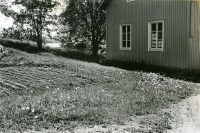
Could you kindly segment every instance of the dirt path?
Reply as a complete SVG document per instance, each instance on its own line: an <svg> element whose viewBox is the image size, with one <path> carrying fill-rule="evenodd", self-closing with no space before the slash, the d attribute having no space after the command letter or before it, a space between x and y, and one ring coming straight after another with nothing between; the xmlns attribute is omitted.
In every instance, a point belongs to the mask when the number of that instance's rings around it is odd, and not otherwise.
<svg viewBox="0 0 200 133"><path fill-rule="evenodd" d="M168 130L167 133L200 133L200 93L199 95L193 96L186 99L185 99L177 104L173 105L172 106L168 111L172 111L171 112L173 116L172 125L172 130Z"/></svg>

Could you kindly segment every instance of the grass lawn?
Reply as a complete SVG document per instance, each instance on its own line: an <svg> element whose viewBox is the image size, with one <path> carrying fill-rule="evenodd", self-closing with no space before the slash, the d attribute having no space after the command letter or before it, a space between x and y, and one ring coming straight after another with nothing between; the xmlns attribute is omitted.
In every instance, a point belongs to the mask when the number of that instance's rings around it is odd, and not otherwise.
<svg viewBox="0 0 200 133"><path fill-rule="evenodd" d="M96 126L100 126L106 133L117 131L117 127L124 127L118 132L162 132L167 129L171 129L170 122L172 118L169 112L162 111L162 109L169 107L169 105L177 102L191 95L197 86L195 83L167 78L155 73L145 73L141 71L129 71L111 67L107 67L96 64L76 60L53 55L52 53L45 53L31 54L11 48L6 48L9 52L8 56L2 58L0 65L0 131L5 132L12 132L16 131L20 132L39 131L49 130L53 132L72 131L76 132L82 129L82 132L86 132L85 127L93 129ZM116 128L108 128L112 125L117 125ZM132 127L131 124L136 123Z"/></svg>

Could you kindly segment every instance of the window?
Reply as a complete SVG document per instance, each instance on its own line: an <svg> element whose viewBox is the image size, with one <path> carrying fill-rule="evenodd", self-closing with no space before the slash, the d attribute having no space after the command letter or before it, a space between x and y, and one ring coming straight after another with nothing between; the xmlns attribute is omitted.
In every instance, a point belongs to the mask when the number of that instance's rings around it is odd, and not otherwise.
<svg viewBox="0 0 200 133"><path fill-rule="evenodd" d="M121 25L120 28L120 50L131 50L131 25L129 24L123 24L125 25Z"/></svg>
<svg viewBox="0 0 200 133"><path fill-rule="evenodd" d="M150 22L148 24L148 49L150 51L163 51L164 45L164 20L160 20L162 21L158 21Z"/></svg>

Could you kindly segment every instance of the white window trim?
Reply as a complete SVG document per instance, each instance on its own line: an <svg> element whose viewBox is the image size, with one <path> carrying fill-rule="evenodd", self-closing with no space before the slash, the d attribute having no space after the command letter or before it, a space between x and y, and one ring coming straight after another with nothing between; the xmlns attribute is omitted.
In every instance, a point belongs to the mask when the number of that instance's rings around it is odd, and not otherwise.
<svg viewBox="0 0 200 133"><path fill-rule="evenodd" d="M160 21L156 21L148 22L148 51L162 51L163 53L164 49L164 38L165 40L164 35L164 20L158 20ZM162 29L162 35L163 47L161 48L151 48L151 24L156 23L160 23L158 22L162 22L163 25L162 26L163 31Z"/></svg>
<svg viewBox="0 0 200 133"><path fill-rule="evenodd" d="M132 25L130 24L121 24L120 27L120 50L131 50L132 34ZM125 48L123 47L122 36L122 27L125 26L130 26L130 46L128 49L127 47Z"/></svg>

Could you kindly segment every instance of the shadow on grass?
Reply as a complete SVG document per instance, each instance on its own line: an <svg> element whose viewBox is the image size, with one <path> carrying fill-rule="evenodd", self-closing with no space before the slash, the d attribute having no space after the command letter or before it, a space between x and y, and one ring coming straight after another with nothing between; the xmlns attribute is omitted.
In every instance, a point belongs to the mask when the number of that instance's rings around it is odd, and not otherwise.
<svg viewBox="0 0 200 133"><path fill-rule="evenodd" d="M67 50L59 48L47 48L45 52L49 52L55 54L53 55L65 57L78 60L90 62L94 62L98 63L98 61L95 57L90 54L87 54L79 51L71 50Z"/></svg>
<svg viewBox="0 0 200 133"><path fill-rule="evenodd" d="M83 61L92 62L98 62L98 60L90 54L86 54L77 50L67 50L60 48L51 48L47 46L44 46L42 50L43 51L38 51L37 44L38 43L30 41L29 44L27 41L23 41L12 39L1 39L0 41L0 45L7 47L8 47L20 50L26 52L35 54L41 52L48 52L52 53L57 56L67 57L68 58L75 59Z"/></svg>
<svg viewBox="0 0 200 133"><path fill-rule="evenodd" d="M112 66L127 70L135 70L139 71L150 72L159 73L161 75L172 78L188 81L198 83L200 83L200 70L192 69L183 69L171 68L163 67L152 65L146 64L143 62L138 63L130 61L126 61L110 60L105 60L107 61L103 64L106 66Z"/></svg>
<svg viewBox="0 0 200 133"><path fill-rule="evenodd" d="M11 39L1 39L0 41L0 45L7 47L8 47L16 49L30 53L37 53L39 52L37 48L36 43L34 43L31 41L30 43L23 41Z"/></svg>

